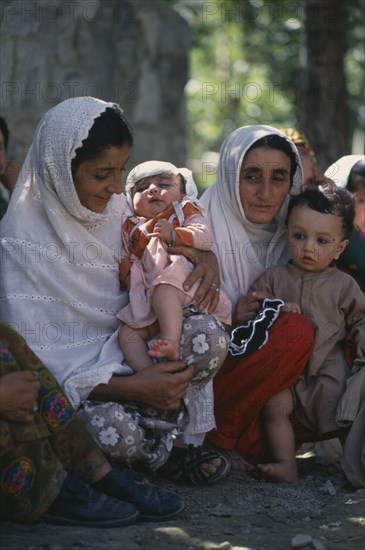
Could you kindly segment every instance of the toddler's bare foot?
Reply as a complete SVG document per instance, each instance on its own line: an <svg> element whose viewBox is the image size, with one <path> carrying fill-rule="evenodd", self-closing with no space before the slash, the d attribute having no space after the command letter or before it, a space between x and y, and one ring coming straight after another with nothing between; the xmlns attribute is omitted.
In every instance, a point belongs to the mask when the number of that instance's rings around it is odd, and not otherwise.
<svg viewBox="0 0 365 550"><path fill-rule="evenodd" d="M174 361L179 359L179 344L169 339L159 339L152 343L151 348L148 352L149 356L159 359L164 358Z"/></svg>
<svg viewBox="0 0 365 550"><path fill-rule="evenodd" d="M284 483L292 483L296 482L298 478L297 473L297 466L295 460L284 460L279 462L273 463L261 464L257 464L256 471L258 475L272 481Z"/></svg>

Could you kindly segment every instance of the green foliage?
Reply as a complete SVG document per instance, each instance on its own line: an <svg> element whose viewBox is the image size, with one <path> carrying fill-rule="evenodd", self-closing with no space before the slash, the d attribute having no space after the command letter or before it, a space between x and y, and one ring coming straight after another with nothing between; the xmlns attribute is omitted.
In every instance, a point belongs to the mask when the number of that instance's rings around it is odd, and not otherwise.
<svg viewBox="0 0 365 550"><path fill-rule="evenodd" d="M188 150L191 158L200 159L206 151L218 151L224 138L234 129L245 124L268 124L278 127L298 127L301 104L301 68L305 62L303 1L247 0L243 1L233 0L223 1L177 0L173 5L189 22L191 30L190 79L186 88L189 123L188 140ZM350 4L349 50L346 59L348 78L349 104L351 110L353 127L363 125L364 112L361 108L362 101L364 56L363 49L363 28L361 14L355 1Z"/></svg>

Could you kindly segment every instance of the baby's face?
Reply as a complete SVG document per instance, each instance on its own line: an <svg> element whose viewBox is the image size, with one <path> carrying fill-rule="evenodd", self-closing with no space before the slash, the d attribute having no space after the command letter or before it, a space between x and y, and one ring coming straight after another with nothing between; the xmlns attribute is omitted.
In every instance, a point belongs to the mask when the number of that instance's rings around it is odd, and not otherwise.
<svg viewBox="0 0 365 550"><path fill-rule="evenodd" d="M303 205L297 205L292 210L288 222L288 246L289 254L296 266L306 271L316 273L322 271L334 260L338 259L340 255L348 243L343 237L343 231L340 217L333 214L326 214L315 211L308 207Z"/></svg>
<svg viewBox="0 0 365 550"><path fill-rule="evenodd" d="M133 206L136 214L147 218L152 218L165 210L170 206L173 201L181 201L183 197L181 179L179 175L171 174L160 174L158 175L144 178L135 184L132 191L133 195Z"/></svg>

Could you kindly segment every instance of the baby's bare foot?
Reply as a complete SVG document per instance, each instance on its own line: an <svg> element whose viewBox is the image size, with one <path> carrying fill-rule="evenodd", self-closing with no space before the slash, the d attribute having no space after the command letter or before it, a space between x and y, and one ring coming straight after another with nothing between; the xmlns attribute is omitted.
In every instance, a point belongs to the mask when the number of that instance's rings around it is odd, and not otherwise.
<svg viewBox="0 0 365 550"><path fill-rule="evenodd" d="M276 463L258 464L256 468L256 472L259 476L272 481L283 483L292 483L296 482L298 478L297 473L297 468L296 461L288 460L284 460Z"/></svg>
<svg viewBox="0 0 365 550"><path fill-rule="evenodd" d="M149 356L159 359L164 358L174 361L179 359L179 344L169 339L159 339L152 343L151 348L148 352Z"/></svg>

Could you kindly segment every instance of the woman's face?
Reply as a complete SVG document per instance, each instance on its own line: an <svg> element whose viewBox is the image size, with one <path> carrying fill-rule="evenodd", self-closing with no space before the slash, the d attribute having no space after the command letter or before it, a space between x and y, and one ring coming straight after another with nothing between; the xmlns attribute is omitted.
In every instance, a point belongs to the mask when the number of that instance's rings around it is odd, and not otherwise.
<svg viewBox="0 0 365 550"><path fill-rule="evenodd" d="M241 202L243 208L246 216L249 221L260 224L267 223L275 219L281 208L284 200L289 191L290 185L290 160L288 156L280 150L263 147L253 149L246 154L243 160L240 173L239 190Z"/></svg>
<svg viewBox="0 0 365 550"><path fill-rule="evenodd" d="M114 146L106 148L100 155L89 161L85 161L79 164L74 175L74 185L80 201L85 208L97 213L102 213L106 208L111 198L114 193L119 194L122 192L122 173L128 159L129 153L129 144L118 147Z"/></svg>

